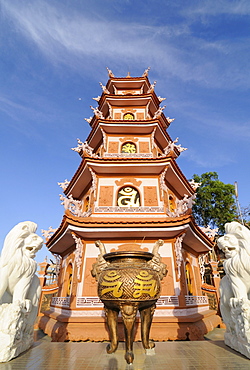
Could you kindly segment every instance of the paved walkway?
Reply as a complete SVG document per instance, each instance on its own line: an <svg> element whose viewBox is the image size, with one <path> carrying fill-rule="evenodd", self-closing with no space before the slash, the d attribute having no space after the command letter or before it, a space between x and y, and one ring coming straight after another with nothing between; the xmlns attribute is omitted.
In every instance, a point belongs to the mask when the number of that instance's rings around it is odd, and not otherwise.
<svg viewBox="0 0 250 370"><path fill-rule="evenodd" d="M25 369L48 370L66 369L75 370L75 369L92 370L197 370L250 369L250 360L224 345L223 338L223 329L216 329L205 338L208 340L200 341L196 341L156 342L155 355L146 355L140 342L134 343L134 351L135 359L133 365L127 365L124 356L124 343L120 343L118 349L115 354L108 355L105 350L107 343L77 342L69 342L65 343L51 342L49 336L44 336L36 340L32 348L18 357L5 364L0 364L0 370L20 370Z"/></svg>

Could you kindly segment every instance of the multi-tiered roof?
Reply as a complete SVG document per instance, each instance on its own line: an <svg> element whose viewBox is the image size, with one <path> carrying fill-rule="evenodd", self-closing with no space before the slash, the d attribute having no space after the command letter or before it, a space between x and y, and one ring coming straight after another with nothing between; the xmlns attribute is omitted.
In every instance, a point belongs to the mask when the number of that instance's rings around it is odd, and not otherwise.
<svg viewBox="0 0 250 370"><path fill-rule="evenodd" d="M64 194L61 198L66 210L60 227L49 241L48 246L51 251L57 253L63 253L72 243L71 231L75 231L80 236L92 238L98 230L98 238L104 238L111 235L115 237L125 237L130 236L135 238L153 236L160 232L160 237L174 237L184 231L197 252L206 251L212 244L196 225L191 214L191 208L195 195L195 184L191 184L186 178L176 163L176 159L184 148L177 144L177 140L172 141L166 130L173 120L165 116L161 104L164 99L155 94L155 82L151 85L148 79L148 70L140 77L134 78L129 75L124 78L116 78L109 69L109 79L106 86L101 85L103 91L101 96L94 99L99 103L96 108L91 107L94 112L94 116L87 120L91 127L91 131L85 143L78 139L78 146L72 149L79 153L82 159L79 167L70 182L61 185L64 190ZM146 182L149 177L158 178L158 189L152 189L151 200L149 195L141 194L144 198L139 207L119 207L116 202L115 196L107 186L106 201L101 188L105 182L103 178L117 178L122 184L122 179L129 185L128 176L135 178L144 178ZM144 184L144 192L150 193L150 189ZM124 143L128 146L123 150Z"/></svg>

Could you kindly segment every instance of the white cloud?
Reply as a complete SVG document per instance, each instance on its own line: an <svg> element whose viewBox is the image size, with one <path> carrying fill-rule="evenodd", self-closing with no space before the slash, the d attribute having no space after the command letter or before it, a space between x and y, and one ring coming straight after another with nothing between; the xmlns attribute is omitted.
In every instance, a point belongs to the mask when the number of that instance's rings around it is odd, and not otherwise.
<svg viewBox="0 0 250 370"><path fill-rule="evenodd" d="M171 25L146 25L138 23L111 21L104 20L99 17L94 18L86 12L79 12L79 14L69 8L67 14L63 8L56 8L45 1L40 1L24 6L18 2L4 2L5 11L13 20L19 31L35 44L46 57L54 64L62 63L75 69L94 68L98 65L120 65L126 64L146 67L150 65L162 74L177 76L182 81L194 81L206 87L231 88L238 87L245 88L250 86L250 78L247 72L248 68L246 61L249 53L245 47L245 40L238 39L235 45L226 41L212 42L192 36L190 32L188 23L184 22L175 26ZM193 11L205 11L202 7L196 7ZM242 54L239 61L238 54Z"/></svg>

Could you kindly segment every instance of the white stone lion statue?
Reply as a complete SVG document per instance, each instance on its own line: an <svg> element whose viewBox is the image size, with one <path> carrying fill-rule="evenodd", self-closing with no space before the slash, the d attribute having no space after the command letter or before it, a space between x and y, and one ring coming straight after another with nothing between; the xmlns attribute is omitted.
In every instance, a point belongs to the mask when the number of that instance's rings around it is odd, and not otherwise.
<svg viewBox="0 0 250 370"><path fill-rule="evenodd" d="M35 233L37 226L34 222L28 221L17 224L8 234L5 239L0 259L0 342L4 344L7 340L7 334L12 336L8 338L9 344L5 349L1 345L0 352L0 362L8 361L29 347L33 337L33 328L37 313L41 290L39 280L35 274L37 267L34 258L38 250L40 250L43 244L43 239ZM20 351L15 349L15 355L10 358L7 352L11 350L11 343L15 348L19 347L25 348ZM14 316L18 317L16 324ZM21 314L15 314L19 310Z"/></svg>
<svg viewBox="0 0 250 370"><path fill-rule="evenodd" d="M250 356L250 348L248 343L250 343L250 284L250 230L237 222L233 222L225 224L225 230L226 234L218 239L218 246L225 254L224 268L226 274L221 281L220 286L220 308L223 320L225 322L227 330L226 329L225 340L226 344L242 353L248 357Z"/></svg>

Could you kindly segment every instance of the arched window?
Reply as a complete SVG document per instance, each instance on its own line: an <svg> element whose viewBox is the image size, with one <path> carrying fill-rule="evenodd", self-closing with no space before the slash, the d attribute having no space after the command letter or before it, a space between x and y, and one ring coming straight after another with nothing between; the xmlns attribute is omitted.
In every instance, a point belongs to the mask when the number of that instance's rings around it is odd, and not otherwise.
<svg viewBox="0 0 250 370"><path fill-rule="evenodd" d="M192 296L193 294L192 277L192 273L190 264L187 261L185 268L186 277L187 291L187 295L188 295Z"/></svg>
<svg viewBox="0 0 250 370"><path fill-rule="evenodd" d="M127 142L123 144L121 148L121 152L124 153L135 153L137 152L136 145L132 142Z"/></svg>
<svg viewBox="0 0 250 370"><path fill-rule="evenodd" d="M139 207L140 205L140 195L138 190L137 190L133 187L127 185L121 188L118 193L117 200L117 205L120 207Z"/></svg>
<svg viewBox="0 0 250 370"><path fill-rule="evenodd" d="M84 201L84 212L87 212L89 209L89 207L90 203L89 205L90 201L89 196L87 196Z"/></svg>
<svg viewBox="0 0 250 370"><path fill-rule="evenodd" d="M175 210L175 203L174 199L172 195L169 195L169 210L170 212L174 212Z"/></svg>
<svg viewBox="0 0 250 370"><path fill-rule="evenodd" d="M134 120L135 118L134 114L130 113L125 113L123 117L124 120Z"/></svg>
<svg viewBox="0 0 250 370"><path fill-rule="evenodd" d="M72 264L70 263L67 268L66 273L66 297L69 297L71 294L72 281L73 269Z"/></svg>

